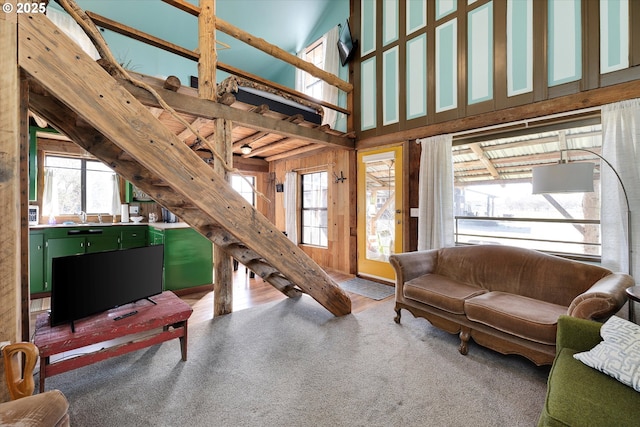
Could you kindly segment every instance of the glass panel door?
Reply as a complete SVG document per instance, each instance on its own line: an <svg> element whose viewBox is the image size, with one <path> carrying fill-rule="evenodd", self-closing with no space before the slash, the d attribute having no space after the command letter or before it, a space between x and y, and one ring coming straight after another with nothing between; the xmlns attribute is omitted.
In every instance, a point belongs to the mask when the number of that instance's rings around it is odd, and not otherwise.
<svg viewBox="0 0 640 427"><path fill-rule="evenodd" d="M394 281L395 274L388 261L390 254L402 252L402 181L401 177L402 153L401 147L361 152L358 155L358 274Z"/></svg>

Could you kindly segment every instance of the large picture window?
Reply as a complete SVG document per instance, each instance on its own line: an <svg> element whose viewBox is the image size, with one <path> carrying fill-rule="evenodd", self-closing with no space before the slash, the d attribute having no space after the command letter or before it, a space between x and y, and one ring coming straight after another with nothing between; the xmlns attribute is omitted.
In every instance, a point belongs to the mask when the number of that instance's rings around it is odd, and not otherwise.
<svg viewBox="0 0 640 427"><path fill-rule="evenodd" d="M302 236L301 243L323 247L328 247L327 226L327 207L328 175L326 171L301 175L302 192L301 213L301 226Z"/></svg>
<svg viewBox="0 0 640 427"><path fill-rule="evenodd" d="M601 124L597 124L503 137L456 145L454 140L453 152L455 189L454 196L455 226L455 244L498 244L525 247L577 258L598 259L601 254L600 209L600 160L588 150L600 153L602 143ZM590 162L595 164L594 192L574 193L532 194L531 175L533 167L558 163L562 157L564 161L579 162Z"/></svg>

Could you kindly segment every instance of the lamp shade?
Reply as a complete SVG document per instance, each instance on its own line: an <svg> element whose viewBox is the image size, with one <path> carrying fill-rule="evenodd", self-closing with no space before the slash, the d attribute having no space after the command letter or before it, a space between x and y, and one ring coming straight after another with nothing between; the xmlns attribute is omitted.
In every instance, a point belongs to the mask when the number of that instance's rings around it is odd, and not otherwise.
<svg viewBox="0 0 640 427"><path fill-rule="evenodd" d="M585 163L561 163L554 165L536 167L532 169L532 174L533 194L554 193L589 192L594 192L593 181L593 176L594 164L587 162Z"/></svg>

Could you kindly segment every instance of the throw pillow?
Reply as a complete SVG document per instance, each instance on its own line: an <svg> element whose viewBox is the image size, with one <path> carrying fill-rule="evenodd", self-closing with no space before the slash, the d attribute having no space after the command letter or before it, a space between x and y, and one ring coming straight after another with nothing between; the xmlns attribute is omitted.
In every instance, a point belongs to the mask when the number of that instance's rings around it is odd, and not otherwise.
<svg viewBox="0 0 640 427"><path fill-rule="evenodd" d="M573 356L583 363L608 375L640 392L640 326L618 317L613 316L603 324L600 331L603 341L587 352L578 353Z"/></svg>

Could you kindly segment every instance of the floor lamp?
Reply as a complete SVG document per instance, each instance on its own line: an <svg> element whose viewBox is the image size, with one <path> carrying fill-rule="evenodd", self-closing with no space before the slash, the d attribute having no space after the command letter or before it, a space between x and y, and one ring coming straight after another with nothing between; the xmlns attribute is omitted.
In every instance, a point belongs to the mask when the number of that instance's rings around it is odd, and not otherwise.
<svg viewBox="0 0 640 427"><path fill-rule="evenodd" d="M583 192L590 192L594 191L593 184L593 174L594 164L589 162L580 162L568 163L562 157L560 163L553 165L543 166L537 167L532 169L532 174L533 194L554 193ZM628 273L632 276L632 233L631 212L630 205L626 189L619 174L612 164L601 155L591 150L579 148L569 148L561 150L561 153L565 151L581 151L588 152L596 156L609 166L616 176L622 189L627 207L627 217L628 265ZM630 318L633 311L632 301L629 301L629 310Z"/></svg>

